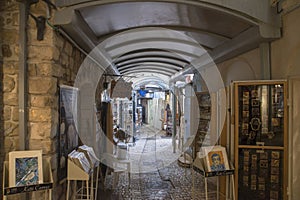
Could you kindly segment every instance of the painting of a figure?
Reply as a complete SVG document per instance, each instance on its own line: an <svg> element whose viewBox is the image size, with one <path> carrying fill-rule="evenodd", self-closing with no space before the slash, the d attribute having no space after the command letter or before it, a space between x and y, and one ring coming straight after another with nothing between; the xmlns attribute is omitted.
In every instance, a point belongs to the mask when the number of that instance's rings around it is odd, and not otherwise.
<svg viewBox="0 0 300 200"><path fill-rule="evenodd" d="M208 156L210 157L210 167L211 171L220 171L225 170L225 168L224 159L221 151L217 152L210 152Z"/></svg>
<svg viewBox="0 0 300 200"><path fill-rule="evenodd" d="M220 146L214 146L216 147L206 148L205 147L206 161L207 169L209 172L216 171L222 171L229 170L229 163L227 157L226 150L224 147Z"/></svg>

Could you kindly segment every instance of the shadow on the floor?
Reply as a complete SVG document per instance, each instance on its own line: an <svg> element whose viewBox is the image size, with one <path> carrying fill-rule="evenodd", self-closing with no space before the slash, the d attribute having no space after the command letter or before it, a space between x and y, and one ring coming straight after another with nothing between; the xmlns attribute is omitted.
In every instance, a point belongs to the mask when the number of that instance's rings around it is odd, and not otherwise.
<svg viewBox="0 0 300 200"><path fill-rule="evenodd" d="M104 190L100 188L99 187L98 192L97 199L100 200L120 200L122 199L120 194L116 194L113 190L109 189Z"/></svg>

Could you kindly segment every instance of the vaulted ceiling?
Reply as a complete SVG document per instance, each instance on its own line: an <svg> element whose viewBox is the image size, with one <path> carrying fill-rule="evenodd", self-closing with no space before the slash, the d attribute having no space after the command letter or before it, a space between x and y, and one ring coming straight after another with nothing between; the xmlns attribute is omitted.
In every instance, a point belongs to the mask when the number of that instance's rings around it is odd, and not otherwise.
<svg viewBox="0 0 300 200"><path fill-rule="evenodd" d="M135 87L151 83L164 87L168 87L168 81L182 75L182 71L188 72L187 68L196 60L207 54L217 63L258 47L260 43L270 41L280 37L280 17L276 11L276 7L272 7L269 0L230 0L226 1L220 0L195 0L135 1L113 0L98 0L94 1L82 0L57 0L56 5L58 9L54 16L54 25L60 26L61 30L80 46L85 52L89 53L96 48L110 62L109 66L116 75L123 75L129 81L133 81Z"/></svg>

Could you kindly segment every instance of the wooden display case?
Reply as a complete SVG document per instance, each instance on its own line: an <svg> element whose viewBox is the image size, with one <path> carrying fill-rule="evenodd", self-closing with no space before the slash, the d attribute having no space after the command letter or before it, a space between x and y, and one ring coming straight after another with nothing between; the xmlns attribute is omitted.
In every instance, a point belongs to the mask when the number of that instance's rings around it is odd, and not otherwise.
<svg viewBox="0 0 300 200"><path fill-rule="evenodd" d="M235 192L238 199L248 200L253 199L262 200L267 199L278 200L287 199L287 121L287 86L286 81L255 81L249 82L243 81L241 82L234 82L234 101L235 121L234 125L235 133L235 169L236 167L235 178L236 185Z"/></svg>

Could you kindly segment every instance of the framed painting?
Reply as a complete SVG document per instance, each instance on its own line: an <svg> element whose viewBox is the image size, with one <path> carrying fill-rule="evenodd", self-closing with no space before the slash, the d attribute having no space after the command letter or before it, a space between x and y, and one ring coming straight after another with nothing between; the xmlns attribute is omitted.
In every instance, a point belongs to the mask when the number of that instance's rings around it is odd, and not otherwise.
<svg viewBox="0 0 300 200"><path fill-rule="evenodd" d="M65 180L67 176L67 160L68 154L78 147L79 138L78 137L78 123L77 119L78 115L78 101L79 89L77 88L65 85L60 85L59 88L60 95L59 96L59 126L57 136L58 134L58 146L57 150L58 156L57 165L58 163L57 170L58 168L57 174L59 182L61 182Z"/></svg>
<svg viewBox="0 0 300 200"><path fill-rule="evenodd" d="M204 152L206 156L205 162L207 167L208 172L230 170L229 164L225 147L219 146L216 146L212 147L206 147L204 148Z"/></svg>
<svg viewBox="0 0 300 200"><path fill-rule="evenodd" d="M36 150L34 151L17 151L9 152L9 187L16 187L21 186L34 185L43 183L43 178L42 157L42 150Z"/></svg>

